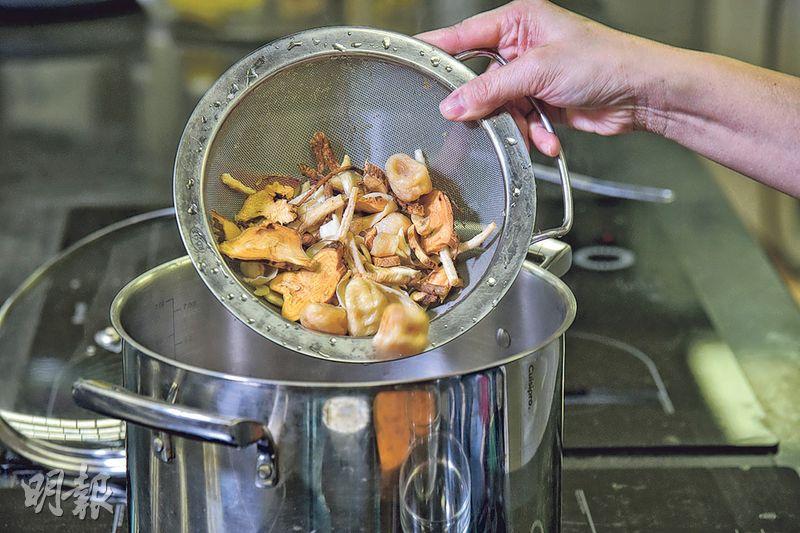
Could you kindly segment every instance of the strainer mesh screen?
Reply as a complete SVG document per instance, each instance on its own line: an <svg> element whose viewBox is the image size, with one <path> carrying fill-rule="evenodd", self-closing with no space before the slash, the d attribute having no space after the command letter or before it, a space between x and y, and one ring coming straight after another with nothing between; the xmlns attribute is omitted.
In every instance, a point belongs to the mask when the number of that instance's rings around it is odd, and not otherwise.
<svg viewBox="0 0 800 533"><path fill-rule="evenodd" d="M323 131L328 135L337 158L349 153L355 165L362 166L366 159L384 168L387 157L396 152L412 153L420 147L427 158L434 186L444 191L453 203L457 232L463 241L494 220L499 226L485 253L456 262L467 287L434 312L439 315L469 291L471 283L482 278L489 264L503 228L506 185L497 154L486 131L477 123L453 123L443 119L437 106L450 90L422 72L403 64L374 57L334 56L316 58L295 64L265 79L243 96L221 125L212 141L205 169L204 199L206 212L213 209L230 218L241 208L244 197L221 184L219 176L226 171L250 186L265 174L286 174L300 177L296 163L314 164L308 142L315 131Z"/></svg>

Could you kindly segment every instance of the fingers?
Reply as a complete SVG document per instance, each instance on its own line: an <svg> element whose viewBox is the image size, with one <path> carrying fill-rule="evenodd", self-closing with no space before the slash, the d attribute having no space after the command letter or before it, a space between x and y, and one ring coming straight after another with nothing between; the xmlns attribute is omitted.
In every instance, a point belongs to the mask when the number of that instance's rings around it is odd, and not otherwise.
<svg viewBox="0 0 800 533"><path fill-rule="evenodd" d="M526 148L530 150L530 141L527 133L529 130L528 120L525 112L521 111L519 106L515 102L508 106L507 105L509 113L520 131L525 142Z"/></svg>
<svg viewBox="0 0 800 533"><path fill-rule="evenodd" d="M543 154L550 157L556 157L561 149L560 141L556 135L547 131L542 123L537 111L534 108L526 117L529 125L528 134L534 146ZM553 125L557 123L564 123L565 114L565 110L548 104L544 102L539 102L540 106Z"/></svg>
<svg viewBox="0 0 800 533"><path fill-rule="evenodd" d="M508 8L504 6L487 12L478 14L452 26L419 34L416 37L433 45L451 54L474 48L494 48L498 45L501 35L501 23L503 19L503 11Z"/></svg>
<svg viewBox="0 0 800 533"><path fill-rule="evenodd" d="M462 86L449 95L440 105L440 110L443 116L450 120L466 121L482 118L509 101L529 95L535 95L537 89L545 83L546 66L536 58L538 49L533 49L506 65L486 72Z"/></svg>
<svg viewBox="0 0 800 533"><path fill-rule="evenodd" d="M543 154L550 157L557 157L561 149L560 142L556 135L547 131L538 119L529 121L529 135L532 143Z"/></svg>

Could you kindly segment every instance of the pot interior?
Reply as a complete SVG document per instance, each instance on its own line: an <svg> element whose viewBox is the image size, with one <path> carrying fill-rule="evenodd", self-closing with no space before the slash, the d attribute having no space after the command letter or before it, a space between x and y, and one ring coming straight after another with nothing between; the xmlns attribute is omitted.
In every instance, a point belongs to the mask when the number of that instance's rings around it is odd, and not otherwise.
<svg viewBox="0 0 800 533"><path fill-rule="evenodd" d="M237 319L214 297L199 277L188 257L183 257L156 268L136 279L120 292L112 307L112 321L129 346L137 348L156 358L197 371L223 375L230 377L299 384L330 386L383 384L427 380L465 374L500 365L536 350L560 336L574 319L575 301L570 291L559 279L531 263L527 262L509 291L490 314L469 330L447 344L419 355L384 363L356 364L315 359L280 346L259 335ZM327 341L335 344L337 338L332 335ZM324 355L326 346L318 346L319 352ZM459 329L462 325L454 323L447 326Z"/></svg>

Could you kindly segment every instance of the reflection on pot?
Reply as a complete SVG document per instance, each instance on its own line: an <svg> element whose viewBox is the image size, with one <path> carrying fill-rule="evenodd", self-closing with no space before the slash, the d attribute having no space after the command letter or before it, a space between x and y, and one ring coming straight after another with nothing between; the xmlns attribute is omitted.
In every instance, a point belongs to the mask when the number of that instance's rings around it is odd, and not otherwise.
<svg viewBox="0 0 800 533"><path fill-rule="evenodd" d="M415 442L401 468L399 480L401 525L405 532L425 533L432 532L462 532L468 529L470 522L470 474L468 460L461 445L449 433L435 432Z"/></svg>

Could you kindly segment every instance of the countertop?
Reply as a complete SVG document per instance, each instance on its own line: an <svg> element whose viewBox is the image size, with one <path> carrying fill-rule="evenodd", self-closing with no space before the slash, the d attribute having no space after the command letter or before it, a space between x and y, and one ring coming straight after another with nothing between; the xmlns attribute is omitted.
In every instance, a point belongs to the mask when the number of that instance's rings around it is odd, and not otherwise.
<svg viewBox="0 0 800 533"><path fill-rule="evenodd" d="M151 208L171 205L172 161L183 125L198 98L221 71L256 45L180 37L168 28L136 13L89 21L0 28L0 258L0 297L5 298L37 266L58 250L68 211L81 206L137 206ZM573 170L606 179L672 187L678 200L670 205L652 205L652 224L661 226L671 248L678 251L672 259L687 272L713 324L732 349L763 408L764 424L780 438L780 453L763 461L800 468L800 313L765 254L745 230L698 156L670 142L644 133L610 139L564 131L564 143ZM417 18L398 30L411 31L451 22L470 13L456 6L423 20ZM329 14L324 21L331 24L351 21L343 11ZM567 467L590 468L592 459L569 459ZM482 8L483 2L470 2L469 12ZM723 461L736 466L738 459L729 456ZM553 191L552 185L542 184L542 191ZM685 458L684 463L709 460Z"/></svg>

